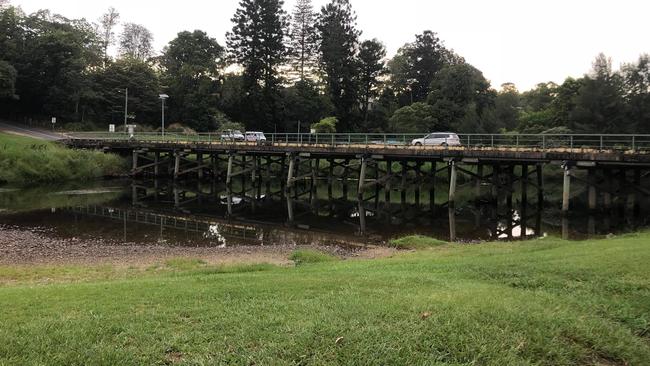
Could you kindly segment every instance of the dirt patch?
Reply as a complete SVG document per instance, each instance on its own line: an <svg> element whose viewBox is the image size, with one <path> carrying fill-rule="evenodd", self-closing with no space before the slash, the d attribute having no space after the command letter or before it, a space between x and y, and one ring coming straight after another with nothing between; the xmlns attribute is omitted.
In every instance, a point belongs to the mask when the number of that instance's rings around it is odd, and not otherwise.
<svg viewBox="0 0 650 366"><path fill-rule="evenodd" d="M290 254L299 246L291 245L213 247L195 247L140 244L107 239L55 238L49 236L45 232L0 226L0 265L95 265L106 264L131 267L147 267L172 258L198 258L211 265L228 264L245 264L266 263L280 265L287 265L292 263L289 259ZM303 246L299 248L312 248L328 252L344 259L349 258L371 259L390 256L395 253L395 249L375 247L342 247L333 245L331 246Z"/></svg>

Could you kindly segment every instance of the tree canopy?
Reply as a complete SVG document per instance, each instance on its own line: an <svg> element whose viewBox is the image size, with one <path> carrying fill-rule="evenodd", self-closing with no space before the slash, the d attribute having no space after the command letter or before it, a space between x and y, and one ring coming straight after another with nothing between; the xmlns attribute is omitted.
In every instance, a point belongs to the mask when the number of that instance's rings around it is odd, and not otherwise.
<svg viewBox="0 0 650 366"><path fill-rule="evenodd" d="M331 0L315 11L311 0L297 0L291 20L281 0L241 0L232 18L233 25L224 45L202 30L182 31L161 50L154 50L152 32L126 18L111 7L94 23L81 19L72 19L44 10L28 14L4 1L0 7L0 117L46 121L53 117L90 128L105 128L108 123L123 123L126 92L128 88L128 121L153 130L160 126L160 93L168 94L166 117L168 122L198 131L209 131L240 124L249 129L267 131L302 131L328 117L336 118L336 130L340 132L428 132L432 131L534 133L553 131L592 133L650 133L650 57L646 54L616 70L605 55L597 55L590 71L578 78L568 78L561 83L541 82L530 90L520 91L511 82L494 89L484 74L447 46L440 35L432 30L422 30L388 59L382 40L369 37L363 41L350 0Z"/></svg>

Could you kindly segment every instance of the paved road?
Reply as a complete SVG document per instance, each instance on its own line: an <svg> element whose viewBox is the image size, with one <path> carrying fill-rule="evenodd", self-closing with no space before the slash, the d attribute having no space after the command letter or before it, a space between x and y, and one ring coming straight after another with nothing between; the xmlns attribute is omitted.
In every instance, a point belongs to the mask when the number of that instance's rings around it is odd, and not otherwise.
<svg viewBox="0 0 650 366"><path fill-rule="evenodd" d="M62 135L57 133L40 128L32 127L10 123L4 121L0 121L0 131L9 132L31 137L33 138L51 141L62 139L63 137Z"/></svg>

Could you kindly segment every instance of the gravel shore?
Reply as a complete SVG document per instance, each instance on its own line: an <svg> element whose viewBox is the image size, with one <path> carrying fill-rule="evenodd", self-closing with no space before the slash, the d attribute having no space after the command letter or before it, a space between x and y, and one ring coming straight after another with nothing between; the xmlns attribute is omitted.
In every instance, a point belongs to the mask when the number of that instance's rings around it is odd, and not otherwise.
<svg viewBox="0 0 650 366"><path fill-rule="evenodd" d="M264 263L283 265L290 264L289 256L297 247L293 245L213 247L186 247L131 243L101 239L59 238L53 237L44 232L0 225L0 265L95 265L106 264L122 266L147 266L162 262L168 259L182 257L202 259L209 264ZM314 249L323 250L344 258L378 258L392 255L395 250L388 248L343 248L336 246L313 246Z"/></svg>

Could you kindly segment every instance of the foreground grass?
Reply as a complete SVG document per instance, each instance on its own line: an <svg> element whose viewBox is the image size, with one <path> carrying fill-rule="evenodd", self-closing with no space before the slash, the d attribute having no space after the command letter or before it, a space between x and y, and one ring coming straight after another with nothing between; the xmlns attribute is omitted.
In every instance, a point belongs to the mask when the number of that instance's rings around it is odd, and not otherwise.
<svg viewBox="0 0 650 366"><path fill-rule="evenodd" d="M181 260L165 264L174 270L82 283L62 283L45 285L17 284L0 288L0 364L205 364L274 365L278 364L475 365L646 365L650 359L650 269L650 234L642 234L599 241L572 242L550 239L521 243L503 243L472 246L446 245L382 260L315 263L289 268L266 266L241 266L230 270L208 267L199 261Z"/></svg>
<svg viewBox="0 0 650 366"><path fill-rule="evenodd" d="M10 134L0 133L0 183L25 184L56 182L68 180L80 180L120 174L125 170L125 162L116 155L103 153L98 151L75 150L66 148L56 143L39 140Z"/></svg>

